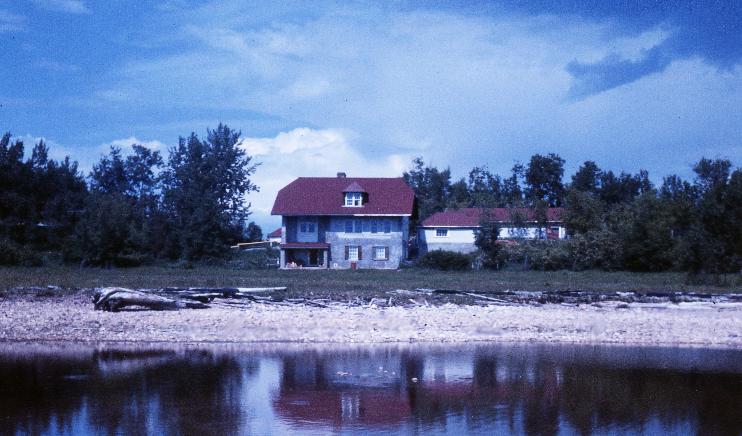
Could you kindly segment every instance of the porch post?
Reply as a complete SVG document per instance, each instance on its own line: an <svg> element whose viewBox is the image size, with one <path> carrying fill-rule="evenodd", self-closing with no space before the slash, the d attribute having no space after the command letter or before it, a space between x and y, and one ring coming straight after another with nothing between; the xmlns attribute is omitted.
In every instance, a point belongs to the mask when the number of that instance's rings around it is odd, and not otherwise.
<svg viewBox="0 0 742 436"><path fill-rule="evenodd" d="M280 268L283 269L285 268L286 264L286 256L285 249L281 248L283 249L280 249Z"/></svg>
<svg viewBox="0 0 742 436"><path fill-rule="evenodd" d="M329 248L324 250L323 251L323 260L325 267L325 268L329 268L328 259L328 254Z"/></svg>

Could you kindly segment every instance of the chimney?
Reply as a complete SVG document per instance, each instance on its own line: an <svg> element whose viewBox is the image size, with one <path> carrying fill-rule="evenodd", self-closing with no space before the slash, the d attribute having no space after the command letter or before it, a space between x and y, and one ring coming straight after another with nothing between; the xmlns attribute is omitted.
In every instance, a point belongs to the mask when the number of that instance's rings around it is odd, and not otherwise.
<svg viewBox="0 0 742 436"><path fill-rule="evenodd" d="M344 172L338 172L337 174L337 178L346 178L346 173Z"/></svg>

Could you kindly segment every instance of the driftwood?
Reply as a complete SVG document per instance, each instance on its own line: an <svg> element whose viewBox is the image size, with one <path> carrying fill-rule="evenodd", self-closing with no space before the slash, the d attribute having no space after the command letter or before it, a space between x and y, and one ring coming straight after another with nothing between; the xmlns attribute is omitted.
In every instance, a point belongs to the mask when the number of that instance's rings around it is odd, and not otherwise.
<svg viewBox="0 0 742 436"><path fill-rule="evenodd" d="M128 306L138 306L145 307L152 310L175 310L183 308L207 308L208 306L200 302L190 301L182 301L164 297L147 292L139 291L123 288L103 288L96 291L93 298L95 310L116 311Z"/></svg>

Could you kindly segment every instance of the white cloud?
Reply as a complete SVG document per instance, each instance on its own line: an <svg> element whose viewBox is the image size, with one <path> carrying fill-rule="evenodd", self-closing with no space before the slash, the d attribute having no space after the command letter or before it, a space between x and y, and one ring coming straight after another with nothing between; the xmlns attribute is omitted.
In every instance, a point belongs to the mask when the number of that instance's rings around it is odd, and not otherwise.
<svg viewBox="0 0 742 436"><path fill-rule="evenodd" d="M37 7L47 10L75 14L88 14L91 12L82 0L32 0Z"/></svg>
<svg viewBox="0 0 742 436"><path fill-rule="evenodd" d="M26 30L27 19L23 16L4 10L0 9L0 33L17 32Z"/></svg>
<svg viewBox="0 0 742 436"><path fill-rule="evenodd" d="M248 199L252 204L252 210L262 217L270 213L276 194L280 189L299 176L321 176L326 177L335 176L337 172L346 172L349 177L399 177L407 167L411 157L399 154L366 156L352 145L353 133L339 129L323 129L297 128L269 138L243 138L241 144L248 154L255 157L255 161L261 162L252 180L260 187L260 192L250 194Z"/></svg>
<svg viewBox="0 0 742 436"><path fill-rule="evenodd" d="M525 161L534 153L557 152L568 160L568 172L588 158L607 168L634 171L643 166L659 176L698 158L703 146L730 147L729 138L740 138L739 102L742 91L740 70L719 71L698 60L677 61L664 71L575 103L566 98L573 80L565 66L574 60L591 64L613 54L629 60L641 59L646 51L670 38L675 30L664 24L640 34L615 31L614 24L552 15L469 15L452 10L433 12L355 4L342 7L321 5L287 12L276 6L246 5L240 0L202 3L193 10L161 15L167 26L157 26L157 36L164 32L181 44L163 56L131 58L131 62L114 69L98 93L105 104L155 110L165 107L185 107L202 119L215 116L240 121L230 126L261 132L245 144L269 159L310 152L311 144L350 143L363 156L422 155L426 161L442 168L450 165L455 175L463 175L474 165L487 164L494 172L507 173L515 160ZM300 140L297 126L312 126ZM656 151L664 145L674 148L671 154Z"/></svg>

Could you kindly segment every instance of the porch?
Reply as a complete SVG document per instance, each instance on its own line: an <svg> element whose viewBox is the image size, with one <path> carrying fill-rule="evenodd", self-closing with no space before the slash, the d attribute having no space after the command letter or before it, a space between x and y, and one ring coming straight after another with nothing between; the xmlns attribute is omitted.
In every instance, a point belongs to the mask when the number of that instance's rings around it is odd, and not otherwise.
<svg viewBox="0 0 742 436"><path fill-rule="evenodd" d="M296 242L292 243L284 243L280 245L280 269L306 268L328 268L330 244L326 243L312 242Z"/></svg>

